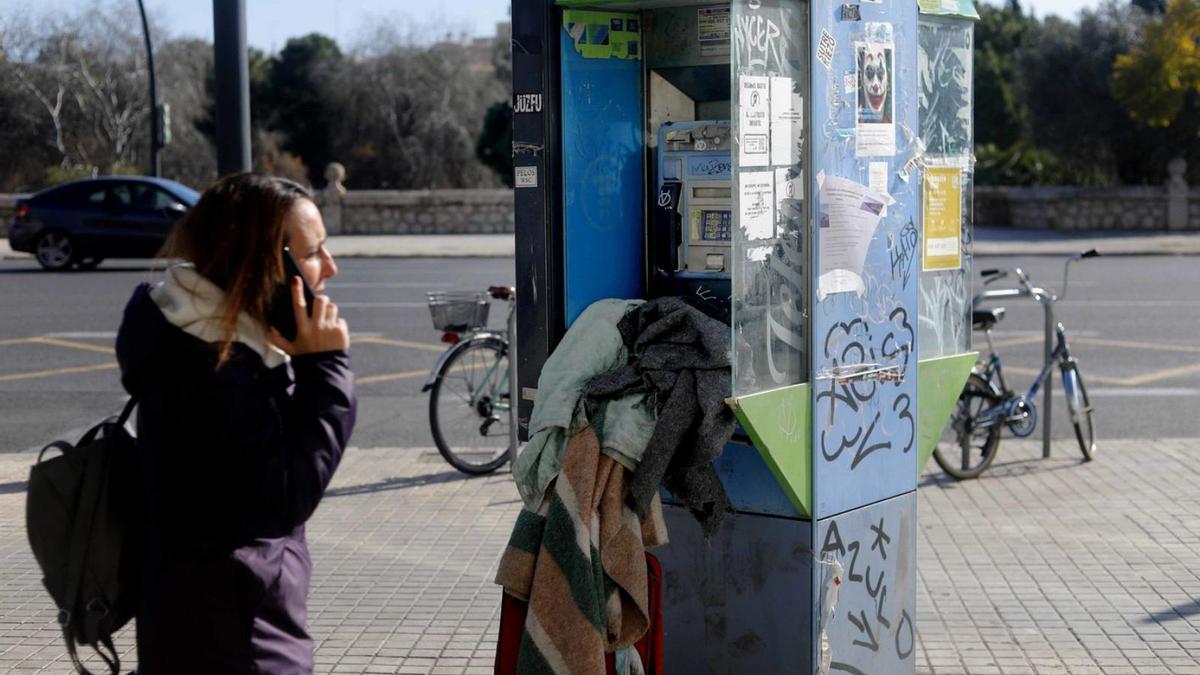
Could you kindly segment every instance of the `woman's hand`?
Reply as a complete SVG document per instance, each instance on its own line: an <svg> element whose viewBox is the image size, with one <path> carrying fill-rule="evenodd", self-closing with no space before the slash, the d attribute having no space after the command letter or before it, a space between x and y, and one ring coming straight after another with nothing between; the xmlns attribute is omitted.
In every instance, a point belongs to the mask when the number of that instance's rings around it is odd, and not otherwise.
<svg viewBox="0 0 1200 675"><path fill-rule="evenodd" d="M273 327L269 327L269 338L273 344L292 356L327 351L348 350L350 343L349 330L346 321L338 317L338 307L325 295L314 296L312 316L308 315L301 281L299 277L293 277L290 282L297 332L295 340L288 341Z"/></svg>

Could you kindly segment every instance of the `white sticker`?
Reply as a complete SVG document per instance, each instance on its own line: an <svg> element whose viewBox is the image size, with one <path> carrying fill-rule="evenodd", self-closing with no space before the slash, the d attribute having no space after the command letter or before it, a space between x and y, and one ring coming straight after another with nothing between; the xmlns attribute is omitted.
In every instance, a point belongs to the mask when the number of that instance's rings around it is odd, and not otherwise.
<svg viewBox="0 0 1200 675"><path fill-rule="evenodd" d="M821 34L816 54L817 59L827 70L831 69L833 59L836 48L836 41L832 35L823 27Z"/></svg>
<svg viewBox="0 0 1200 675"><path fill-rule="evenodd" d="M851 94L857 92L858 88L858 76L854 73L850 73L843 76L844 94Z"/></svg>
<svg viewBox="0 0 1200 675"><path fill-rule="evenodd" d="M798 172L795 177L788 177L793 170L789 168L777 168L775 172L775 200L776 215L780 223L784 223L793 218L803 218L803 172Z"/></svg>
<svg viewBox="0 0 1200 675"><path fill-rule="evenodd" d="M770 100L770 78L763 76L739 76L739 96L738 100L739 112L739 165L745 167L767 166L769 162L769 140L770 126L769 122Z"/></svg>
<svg viewBox="0 0 1200 675"><path fill-rule="evenodd" d="M868 187L871 192L883 199L885 206L880 217L886 217L887 213L887 205L894 203L894 199L889 195L888 190L889 186L888 173L889 166L887 162L870 162L868 166Z"/></svg>
<svg viewBox="0 0 1200 675"><path fill-rule="evenodd" d="M770 77L771 125L771 156L770 163L775 166L796 164L799 158L803 141L803 97L793 91L793 80L789 77Z"/></svg>
<svg viewBox="0 0 1200 675"><path fill-rule="evenodd" d="M518 166L514 167L515 179L515 188L536 188L538 184L537 166Z"/></svg>
<svg viewBox="0 0 1200 675"><path fill-rule="evenodd" d="M760 172L740 172L739 177L739 200L740 224L747 240L761 240L774 238L774 216L773 173L768 171Z"/></svg>
<svg viewBox="0 0 1200 675"><path fill-rule="evenodd" d="M943 10L952 12L956 12L960 11L960 4L958 0L941 0L941 6Z"/></svg>

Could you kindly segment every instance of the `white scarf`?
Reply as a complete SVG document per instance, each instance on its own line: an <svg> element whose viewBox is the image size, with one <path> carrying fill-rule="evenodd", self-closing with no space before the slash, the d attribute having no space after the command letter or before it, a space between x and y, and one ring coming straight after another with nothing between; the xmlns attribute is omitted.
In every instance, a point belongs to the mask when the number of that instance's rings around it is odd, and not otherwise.
<svg viewBox="0 0 1200 675"><path fill-rule="evenodd" d="M188 333L209 343L219 342L224 337L220 325L224 310L225 292L195 271L194 266L188 263L171 266L167 271L165 279L150 290L150 295L168 322ZM260 355L268 368L273 368L291 360L286 353L268 341L266 331L262 324L243 312L237 318L233 341L242 343Z"/></svg>

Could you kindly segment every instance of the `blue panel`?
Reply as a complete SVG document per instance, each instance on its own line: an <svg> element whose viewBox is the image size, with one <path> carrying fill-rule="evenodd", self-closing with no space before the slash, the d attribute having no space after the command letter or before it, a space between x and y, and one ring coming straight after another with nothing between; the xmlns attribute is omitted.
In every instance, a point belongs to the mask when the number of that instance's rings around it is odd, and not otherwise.
<svg viewBox="0 0 1200 675"><path fill-rule="evenodd" d="M594 301L606 298L635 298L643 296L643 150L641 84L641 62L635 59L583 58L564 27L561 42L565 250L565 311L568 325Z"/></svg>
<svg viewBox="0 0 1200 675"><path fill-rule="evenodd" d="M812 195L814 294L812 365L814 384L813 420L815 517L823 518L915 489L917 424L916 336L920 266L914 230L919 222L919 176L915 170L918 145L912 131L917 129L917 3L860 4L862 21L840 21L841 2L814 0L811 30L813 49L811 92L813 162L810 185ZM836 206L832 190L823 194L822 185L832 186L839 179L869 187L871 168L884 169L884 189L893 200L876 226L855 240L868 242L865 260L856 284L836 284L822 276L822 254L834 259L839 247L830 233L854 231L836 228L858 221L834 211L832 229L822 216ZM880 114L846 84L871 92L863 83L876 73L873 58L888 64L892 79ZM871 370L885 377L850 382L841 376ZM862 147L871 137L867 130L881 131L889 119L893 128L875 137L874 147ZM820 62L832 47L832 62L828 69ZM889 36L892 47L883 50Z"/></svg>
<svg viewBox="0 0 1200 675"><path fill-rule="evenodd" d="M813 597L816 601L813 642L820 649L822 628L827 632L832 672L897 675L915 672L916 620L916 492L912 492L818 522L813 546L819 563L813 577ZM841 566L840 585L833 582L835 569L830 563L836 560ZM836 602L829 594L836 586ZM815 656L819 663L822 655L818 652Z"/></svg>
<svg viewBox="0 0 1200 675"><path fill-rule="evenodd" d="M781 489L777 480L766 465L758 451L752 445L733 442L727 444L721 456L713 462L735 512L761 514L793 519L802 518ZM665 503L678 503L664 487L661 491Z"/></svg>
<svg viewBox="0 0 1200 675"><path fill-rule="evenodd" d="M653 550L663 567L664 670L670 675L694 675L703 673L792 674L811 672L812 642L803 638L811 632L812 583L811 522L744 514L729 514L718 532L706 540L693 516L683 508L666 506L663 512L670 535L670 544Z"/></svg>

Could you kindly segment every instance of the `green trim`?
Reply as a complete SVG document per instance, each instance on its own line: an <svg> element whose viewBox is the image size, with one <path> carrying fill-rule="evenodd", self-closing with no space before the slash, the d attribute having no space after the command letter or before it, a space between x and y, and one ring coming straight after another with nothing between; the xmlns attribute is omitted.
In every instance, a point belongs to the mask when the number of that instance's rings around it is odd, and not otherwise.
<svg viewBox="0 0 1200 675"><path fill-rule="evenodd" d="M978 21L980 17L973 0L918 0L918 9L920 14L925 15L952 17Z"/></svg>
<svg viewBox="0 0 1200 675"><path fill-rule="evenodd" d="M563 12L563 28L567 34L567 38L573 39L575 48L585 59L605 59L640 60L642 51L639 14L601 11L589 11L569 9Z"/></svg>
<svg viewBox="0 0 1200 675"><path fill-rule="evenodd" d="M922 360L918 364L918 413L919 437L917 475L921 474L933 451L976 361L979 352L968 353Z"/></svg>
<svg viewBox="0 0 1200 675"><path fill-rule="evenodd" d="M810 384L799 384L730 400L730 404L739 422L748 434L787 497L801 515L808 516L812 514L812 445Z"/></svg>

